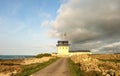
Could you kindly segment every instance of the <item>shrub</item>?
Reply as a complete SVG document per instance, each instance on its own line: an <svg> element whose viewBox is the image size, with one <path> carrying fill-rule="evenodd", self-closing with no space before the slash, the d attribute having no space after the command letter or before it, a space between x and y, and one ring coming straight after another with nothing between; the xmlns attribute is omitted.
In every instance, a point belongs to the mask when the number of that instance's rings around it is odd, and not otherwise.
<svg viewBox="0 0 120 76"><path fill-rule="evenodd" d="M36 55L36 58L40 58L50 56L52 55L48 53L43 53L45 54L40 54Z"/></svg>

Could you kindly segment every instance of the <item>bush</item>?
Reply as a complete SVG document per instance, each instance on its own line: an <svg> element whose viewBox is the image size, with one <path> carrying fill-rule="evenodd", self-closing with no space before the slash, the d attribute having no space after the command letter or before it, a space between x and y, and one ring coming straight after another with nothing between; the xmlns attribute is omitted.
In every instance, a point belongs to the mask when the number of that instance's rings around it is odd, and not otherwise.
<svg viewBox="0 0 120 76"><path fill-rule="evenodd" d="M52 55L48 53L43 53L45 54L40 54L36 55L36 58L40 58L50 56Z"/></svg>

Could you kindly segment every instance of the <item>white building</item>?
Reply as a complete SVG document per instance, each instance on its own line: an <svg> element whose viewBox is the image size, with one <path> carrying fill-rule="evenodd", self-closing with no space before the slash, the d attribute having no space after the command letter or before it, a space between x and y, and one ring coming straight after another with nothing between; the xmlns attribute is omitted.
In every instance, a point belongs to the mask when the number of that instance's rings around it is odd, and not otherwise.
<svg viewBox="0 0 120 76"><path fill-rule="evenodd" d="M65 41L58 41L56 47L57 45L57 49L58 51L57 56L69 56L81 54L90 54L92 53L88 50L78 50L70 51L70 46L69 41L65 40L67 41L63 40Z"/></svg>

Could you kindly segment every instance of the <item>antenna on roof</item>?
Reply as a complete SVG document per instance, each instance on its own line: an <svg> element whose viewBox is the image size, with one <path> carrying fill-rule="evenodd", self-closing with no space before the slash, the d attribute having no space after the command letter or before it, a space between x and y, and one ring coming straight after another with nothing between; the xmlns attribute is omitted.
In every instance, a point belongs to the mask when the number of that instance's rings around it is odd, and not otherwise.
<svg viewBox="0 0 120 76"><path fill-rule="evenodd" d="M65 32L63 35L63 40L66 40L67 33Z"/></svg>

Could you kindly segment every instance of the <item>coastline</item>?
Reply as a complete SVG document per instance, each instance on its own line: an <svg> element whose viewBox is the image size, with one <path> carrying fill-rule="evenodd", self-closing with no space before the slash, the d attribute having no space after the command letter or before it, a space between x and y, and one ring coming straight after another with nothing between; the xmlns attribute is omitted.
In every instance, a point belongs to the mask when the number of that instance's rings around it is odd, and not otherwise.
<svg viewBox="0 0 120 76"><path fill-rule="evenodd" d="M0 55L0 60L4 60L9 59L7 60L12 59L19 59L32 58L36 56L32 55Z"/></svg>

